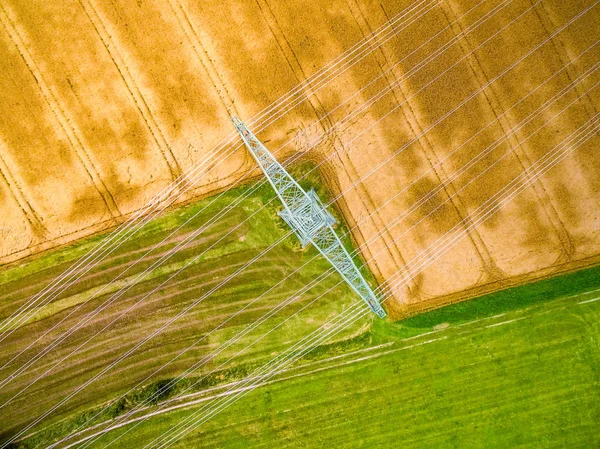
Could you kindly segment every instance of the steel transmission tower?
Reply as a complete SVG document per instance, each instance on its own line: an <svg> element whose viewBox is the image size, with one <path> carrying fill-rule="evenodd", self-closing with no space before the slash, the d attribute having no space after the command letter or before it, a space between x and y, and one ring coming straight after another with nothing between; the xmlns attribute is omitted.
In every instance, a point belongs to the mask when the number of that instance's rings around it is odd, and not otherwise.
<svg viewBox="0 0 600 449"><path fill-rule="evenodd" d="M386 314L374 293L367 283L331 226L337 222L323 205L313 189L308 192L304 191L301 187L256 137L236 116L231 119L242 139L261 168L283 204L284 208L279 214L284 221L289 225L300 240L303 246L312 243L340 274L343 278L380 318L384 318Z"/></svg>

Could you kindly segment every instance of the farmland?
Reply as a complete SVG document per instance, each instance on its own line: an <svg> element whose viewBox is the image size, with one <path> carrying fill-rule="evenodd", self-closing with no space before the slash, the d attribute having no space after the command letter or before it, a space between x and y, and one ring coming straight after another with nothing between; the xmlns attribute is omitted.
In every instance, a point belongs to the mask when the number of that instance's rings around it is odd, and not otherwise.
<svg viewBox="0 0 600 449"><path fill-rule="evenodd" d="M253 267L235 276L237 270L289 232L276 216L277 206L270 201L275 196L267 185L254 191L255 183L223 194L218 201L205 200L171 212L152 222L114 254L46 306L39 309L28 322L19 327L3 342L0 359L2 365L31 343L35 343L2 371L2 379L87 316L91 317L53 350L0 392L2 404L41 375L40 380L0 410L3 436L27 423L34 416L58 401L111 361L192 304L197 304L159 335L135 352L115 369L58 409L45 425L112 399L143 381L143 385L153 382L145 378L197 340L195 347L154 376L165 379L176 375L244 329L264 314L290 296L294 298L291 304L222 352L194 374L208 373L226 362L222 370L243 363L259 363L285 348L356 300L345 284L339 285L340 276L330 276L303 294L297 293L329 267L322 257L313 260L316 249L301 250L295 237L290 237L256 261ZM96 240L89 240L35 259L28 263L15 265L1 273L0 317L6 318L29 297L26 293L35 291L64 270ZM190 240L159 267L151 266L159 257L166 254L197 228L203 229L211 216L245 194L249 196L198 237ZM311 165L299 165L296 173L327 198ZM114 290L98 291L117 276L119 288L125 287L142 272L146 275L116 299ZM229 363L229 358L279 323L284 324ZM89 343L61 363L56 364L90 337ZM208 333L244 306L242 312L213 332ZM289 321L283 321L317 298L315 303ZM104 307L100 315L88 315L100 306ZM178 270L187 264L187 268L178 275ZM215 290L224 279L229 281ZM291 275L284 284L278 282ZM175 275L167 284L162 282Z"/></svg>
<svg viewBox="0 0 600 449"><path fill-rule="evenodd" d="M362 252L380 285L388 282L395 299L387 308L395 317L599 262L598 173L597 135L570 157L563 170L553 170L489 223L470 231L467 239L400 289L389 278L453 225L468 225L470 212L599 111L598 71L588 72L598 60L599 9L592 0L480 0L432 2L354 0L269 2L214 2L62 0L58 2L8 0L0 8L0 134L1 262L8 262L106 230L140 210L147 201L192 167L198 170L178 195L179 204L232 187L254 166L247 153L231 140L231 114L249 120L300 85L298 93L256 125L260 137L283 158L300 153L320 163L329 190L340 197L338 204L348 222L358 243L369 242ZM386 25L391 31L372 40L360 61L343 52ZM493 151L463 174L455 175L469 160L500 139ZM344 70L320 72L343 54ZM561 91L563 95L523 125L523 121ZM387 230L385 226L407 209L412 212ZM433 188L437 193L414 209L409 209ZM326 82L314 84L311 77L324 73ZM506 235L512 236L510 248L504 245Z"/></svg>
<svg viewBox="0 0 600 449"><path fill-rule="evenodd" d="M341 0L319 1L63 0L50 2L9 0L0 4L0 444L18 435L16 446L39 448L71 435L66 444L107 429L93 447L115 440L114 446L136 447L225 395L256 368L280 356L313 331L337 329L331 320L351 316L359 299L311 246L303 248L278 216L281 206L232 127L231 118L238 115L305 187L313 186L338 219L337 230L371 285L382 293L389 319L375 320L366 313L341 333L321 341L312 352L245 397L178 444L186 447L383 446L397 440L410 447L514 447L522 445L589 447L599 443L592 426L600 420L599 400L600 180L600 3L592 0ZM101 244L115 243L73 283L51 284ZM116 231L125 223L141 228L121 241ZM12 315L35 300L25 320L12 320ZM522 190L513 198L501 192L508 187Z"/></svg>
<svg viewBox="0 0 600 449"><path fill-rule="evenodd" d="M173 447L226 448L285 447L323 447L334 445L343 447L386 446L392 441L401 441L403 447L481 447L512 448L517 446L536 447L596 447L600 442L596 427L600 414L600 384L598 374L600 367L600 269L595 268L486 296L393 323L378 321L366 332L359 346L348 345L341 351L334 345L319 348L301 365L281 374L275 382L258 388ZM220 393L219 389L170 403L181 408L113 431L98 439L91 447L133 447L142 446L183 420L203 404L202 397ZM185 407L196 400L200 405ZM150 413L157 409L151 407L143 412Z"/></svg>

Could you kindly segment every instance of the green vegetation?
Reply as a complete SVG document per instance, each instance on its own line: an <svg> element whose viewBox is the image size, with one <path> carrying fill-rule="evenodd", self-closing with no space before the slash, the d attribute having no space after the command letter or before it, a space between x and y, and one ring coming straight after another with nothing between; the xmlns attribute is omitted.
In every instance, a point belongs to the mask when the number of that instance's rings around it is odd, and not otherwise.
<svg viewBox="0 0 600 449"><path fill-rule="evenodd" d="M180 448L355 447L432 447L481 448L548 447L591 448L600 445L600 350L600 268L593 268L453 305L396 323L378 320L369 333L345 341L317 348L303 366L296 367L292 377L257 389L175 445ZM153 417L139 425L129 434L127 426L113 431L99 439L92 447L100 448L123 434L111 447L142 447L198 409L189 407Z"/></svg>
<svg viewBox="0 0 600 449"><path fill-rule="evenodd" d="M354 295L337 274L330 276L300 296L297 292L330 267L324 259L312 248L302 249L292 234L248 268L222 285L223 281L290 231L276 215L279 206L268 183L250 193L253 183L227 192L217 199L211 198L168 212L151 222L81 280L56 297L47 306L36 309L34 317L13 331L0 348L0 367L30 343L35 345L23 357L0 373L3 377L41 351L51 340L34 341L56 324L52 337L60 336L100 305L106 308L102 312L35 365L36 372L25 372L0 391L0 402L4 403L27 386L26 391L0 410L0 442L58 402L71 391L179 313L196 304L164 331L61 407L36 430L46 429L30 440L29 446L45 445L55 437L124 413L143 401L154 391L161 391L160 399L164 400L180 393L195 380L207 376L191 392L241 377L252 367L281 351L355 301ZM0 278L0 321L4 320L25 301L64 271L103 236L96 237L4 268ZM294 300L274 316L228 347L176 387L163 392L159 387L242 331L285 299ZM159 267L151 265L197 228L207 228ZM312 166L300 164L294 168L296 177L309 172L303 184L324 192L316 171L310 172ZM115 278L120 287L137 278L145 269L150 269L138 283L109 305L107 301L116 290L108 284ZM209 219L248 192L249 196L215 223L207 225ZM155 371L191 345L190 350L156 375ZM87 339L91 342L74 355L52 367ZM188 262L188 268L164 285L160 285ZM276 325L276 329L258 343L248 346ZM29 383L48 370L49 374L29 388ZM223 324L224 320L247 305L241 314ZM181 226L179 233L163 242L169 233ZM134 265L137 260L156 245L156 249ZM280 286L276 284L302 266ZM110 328L96 336L96 332L106 326ZM357 332L350 329L342 339ZM105 404L108 408L96 417ZM69 317L76 307L82 308ZM128 393L139 382L140 387ZM98 296L86 303L97 292Z"/></svg>

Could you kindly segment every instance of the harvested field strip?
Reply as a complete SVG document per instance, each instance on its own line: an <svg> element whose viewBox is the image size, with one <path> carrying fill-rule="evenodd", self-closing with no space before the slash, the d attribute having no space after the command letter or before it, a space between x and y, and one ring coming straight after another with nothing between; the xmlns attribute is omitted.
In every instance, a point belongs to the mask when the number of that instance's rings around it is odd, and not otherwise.
<svg viewBox="0 0 600 449"><path fill-rule="evenodd" d="M518 445L550 447L595 447L600 441L595 429L600 410L600 383L598 379L600 328L596 318L600 310L600 268L593 268L447 307L396 323L378 322L361 344L368 344L361 349L351 345L340 350L340 344L318 348L312 359L285 372L203 426L174 447L230 448L303 447L386 445L391 441L401 441L405 447L514 447ZM177 400L171 398L171 412L151 418L110 447L142 446L184 418L207 400L219 394L228 384ZM101 438L90 447L102 448L129 428L123 426ZM34 447L34 441L45 441L41 433L23 447ZM151 406L140 415L153 414Z"/></svg>
<svg viewBox="0 0 600 449"><path fill-rule="evenodd" d="M27 321L23 323L17 323L21 326L5 327L5 331L13 329L48 317L63 310L77 305L96 296L101 292L106 295L116 292L129 285L136 277L136 275L131 275L120 279L109 284L100 285L86 290L80 293L56 300L45 306L39 307ZM164 277L179 270L188 263L190 268L194 265L200 264L216 258L224 258L229 254L240 251L244 246L240 244L232 244L211 252L207 252L204 256L196 260L192 258L169 264L164 265L153 270L144 277L141 283L155 279ZM176 292L181 295L194 289L200 289L207 286L206 284L201 284L179 290ZM230 293L233 289L223 289L218 294L225 295ZM228 266L230 269L237 266L233 264ZM265 270L258 268L259 273ZM188 281L196 279L188 277ZM174 286L169 284L168 289ZM252 273L253 269L247 272Z"/></svg>
<svg viewBox="0 0 600 449"><path fill-rule="evenodd" d="M62 398L117 355L131 347L205 293L217 282L230 274L288 231L276 219L276 206L262 207L274 196L269 187L260 189L237 207L230 214L166 265L159 268L41 359L0 391L0 402L4 402L48 369L159 284L174 269L205 249L245 218L262 208L249 225L239 229L199 261L115 323L110 332L100 334L74 356L50 372L0 411L3 432L11 432L27 423L35 413ZM139 352L134 353L128 365L118 367L98 385L56 414L53 422L108 400L134 385L190 344L222 322L223 318L261 294L316 255L316 249L300 250L296 238L290 238L229 284L227 288L212 295ZM15 330L5 341L0 352L0 367L67 315L76 303L81 309L25 352L0 372L0 378L25 363L107 299L108 291L84 305L81 301L109 282L116 275L111 266L126 266L139 255L138 251L158 242L211 200L206 200L169 213L148 225L138 236L122 247L117 255L92 271L86 280L72 287L51 304L39 310L35 320ZM324 260L317 258L292 277L289 282L274 289L253 306L225 325L204 342L160 374L167 377L176 375L196 360L238 333L246 326L328 268ZM7 317L25 298L18 294L31 283L42 285L70 264L74 254L89 246L89 241L63 249L56 254L50 253L24 264L16 264L3 272L1 317ZM350 305L355 298L347 287L340 285L306 312L296 317L237 362L250 363L267 359L273 352L282 350L288 342L300 337L307 328L319 326L331 315ZM238 350L313 299L339 282L338 276L330 276L327 280L314 287L267 323L258 327L206 366L206 370L230 357ZM249 187L241 187L230 192L180 231L184 234L201 225L213 213L244 193ZM122 283L145 268L145 261L117 282ZM308 183L322 191L317 174L312 174ZM297 170L305 173L308 169L298 165ZM166 247L159 247L156 252L163 253Z"/></svg>

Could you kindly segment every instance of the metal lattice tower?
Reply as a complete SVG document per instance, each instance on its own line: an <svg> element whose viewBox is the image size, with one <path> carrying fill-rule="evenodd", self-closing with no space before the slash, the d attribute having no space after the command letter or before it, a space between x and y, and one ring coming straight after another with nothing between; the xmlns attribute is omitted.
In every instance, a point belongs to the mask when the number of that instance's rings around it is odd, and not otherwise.
<svg viewBox="0 0 600 449"><path fill-rule="evenodd" d="M336 222L335 218L327 211L312 188L308 193L300 186L257 138L238 118L234 117L232 121L247 147L261 168L283 204L284 208L279 214L299 238L303 246L312 243L340 274L343 278L380 318L384 318L386 314L374 293L367 283L343 245L332 227Z"/></svg>

